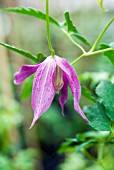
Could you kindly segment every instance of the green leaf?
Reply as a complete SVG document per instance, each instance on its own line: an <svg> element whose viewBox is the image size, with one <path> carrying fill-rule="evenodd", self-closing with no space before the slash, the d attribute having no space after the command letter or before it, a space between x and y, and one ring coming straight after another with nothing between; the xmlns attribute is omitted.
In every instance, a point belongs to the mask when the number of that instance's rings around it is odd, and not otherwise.
<svg viewBox="0 0 114 170"><path fill-rule="evenodd" d="M112 48L112 50L108 51L103 53L103 55L107 57L114 67L114 42L113 42L109 44L100 44L100 45L99 49L103 49Z"/></svg>
<svg viewBox="0 0 114 170"><path fill-rule="evenodd" d="M91 100L94 102L95 102L95 98L92 93L86 86L82 85L81 87L82 91L82 95Z"/></svg>
<svg viewBox="0 0 114 170"><path fill-rule="evenodd" d="M0 46L1 45L13 51L17 52L17 53L22 55L28 58L33 60L33 61L37 62L37 59L35 55L33 55L27 51L25 51L21 49L19 49L13 46L11 46L7 44L0 42Z"/></svg>
<svg viewBox="0 0 114 170"><path fill-rule="evenodd" d="M24 83L24 86L21 93L21 100L23 100L30 96L31 96L32 91L32 87L34 75L32 75L26 79Z"/></svg>
<svg viewBox="0 0 114 170"><path fill-rule="evenodd" d="M34 17L44 20L46 20L46 14L38 10L36 10L32 8L18 7L14 8L2 8L1 7L0 12L12 12L20 14L22 14ZM55 24L56 26L60 27L59 23L53 18L51 17L49 18L51 23Z"/></svg>
<svg viewBox="0 0 114 170"><path fill-rule="evenodd" d="M90 122L89 125L96 129L96 130L101 131L110 131L110 121L106 113L105 114L105 110L103 106L104 105L102 105L99 103L98 103L93 106L85 106L83 111L86 113L88 118Z"/></svg>
<svg viewBox="0 0 114 170"><path fill-rule="evenodd" d="M110 119L114 121L114 83L113 85L110 81L106 80L103 80L105 81L101 81L97 87L96 89L96 93L98 96L99 101L102 102L105 107L107 115L108 115Z"/></svg>
<svg viewBox="0 0 114 170"><path fill-rule="evenodd" d="M37 58L37 61L40 62L44 61L46 58L46 56L40 52L36 54Z"/></svg>
<svg viewBox="0 0 114 170"><path fill-rule="evenodd" d="M69 138L71 139L66 139L66 142L62 143L62 144L58 152L60 153L58 154L60 154L73 151L81 151L82 149L86 149L90 147L92 145L98 141L94 139L90 139L86 141L80 141L76 138Z"/></svg>
<svg viewBox="0 0 114 170"><path fill-rule="evenodd" d="M74 25L73 24L72 20L70 18L69 12L65 12L65 14L64 14L67 27L68 30L66 31L71 32L77 33L78 31Z"/></svg>
<svg viewBox="0 0 114 170"><path fill-rule="evenodd" d="M81 82L81 84L84 84L91 89L93 89L94 90L96 86L97 84L98 86L98 83L102 80L106 80L104 79L108 80L112 77L111 76L109 72L102 71L104 72L84 72L84 73L79 75L79 78Z"/></svg>
<svg viewBox="0 0 114 170"><path fill-rule="evenodd" d="M94 140L89 140L87 141L86 141L81 144L76 146L75 150L77 151L81 151L82 149L86 149L90 147L92 145L98 141Z"/></svg>
<svg viewBox="0 0 114 170"><path fill-rule="evenodd" d="M99 50L110 48L110 45L106 44L107 43L103 43L99 45Z"/></svg>
<svg viewBox="0 0 114 170"><path fill-rule="evenodd" d="M69 33L73 36L77 38L84 43L89 46L90 46L90 43L85 39L83 35L79 33L79 32L73 24L70 18L69 13L70 12L66 12L65 14L65 18L66 22L64 24L59 22L53 18L51 17L49 18L50 22L51 23L55 25L61 29L65 29L63 28L66 24L67 25ZM1 7L0 12L12 12L16 13L30 16L38 18L44 20L46 20L46 14L38 10L36 10L32 8L17 7L15 8L2 8Z"/></svg>
<svg viewBox="0 0 114 170"><path fill-rule="evenodd" d="M65 139L67 140L63 143L62 144L58 151L59 154L66 153L64 152L74 151L77 143L78 143L77 139L73 138L74 139Z"/></svg>
<svg viewBox="0 0 114 170"><path fill-rule="evenodd" d="M82 35L81 34L77 29L73 23L70 17L69 12L65 12L64 17L65 15L65 21L66 21L63 26L67 26L67 32L71 35L77 38L84 43L89 46L90 46L90 43L86 40L84 36Z"/></svg>
<svg viewBox="0 0 114 170"><path fill-rule="evenodd" d="M97 141L101 140L105 139L103 140L107 139L108 135L109 137L110 132L108 131L103 132L101 131L87 131L89 132L81 133L80 133L76 135L76 139L82 141L93 140L97 140Z"/></svg>

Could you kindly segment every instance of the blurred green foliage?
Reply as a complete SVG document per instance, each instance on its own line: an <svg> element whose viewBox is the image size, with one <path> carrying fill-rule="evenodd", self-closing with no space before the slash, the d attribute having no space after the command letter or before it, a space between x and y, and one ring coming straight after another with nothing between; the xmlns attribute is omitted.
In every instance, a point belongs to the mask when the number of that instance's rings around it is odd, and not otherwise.
<svg viewBox="0 0 114 170"><path fill-rule="evenodd" d="M9 157L4 155L0 155L0 170L26 170L31 169L29 170L34 170L36 162L35 158L36 156L37 155L35 150L33 149L28 149L26 150L22 150L21 152L21 150L13 157Z"/></svg>
<svg viewBox="0 0 114 170"><path fill-rule="evenodd" d="M113 75L114 71L113 67L107 59L100 55L96 55L98 56L87 58L74 66L74 67L78 73L82 86L82 96L81 105L86 104L86 111L91 120L93 119L93 112L95 113L94 116L96 116L94 120L91 125L98 130L110 130L110 123L109 119L104 111L106 102L103 107L103 102L95 104L95 99L99 99L102 95L98 97L95 91L97 85L103 80L108 80L111 85L107 88L112 88L111 82L114 82L114 77ZM70 137L74 137L76 133L83 132L93 129L84 122L73 109L73 101L72 96L69 89L69 97L68 101L65 106L65 117L62 117L60 107L58 101L59 101L58 96L56 96L52 106L47 112L43 114L36 124L35 134L34 140L31 140L29 135L33 136L32 132L28 131L28 125L24 124L24 128L25 132L29 134L26 138L27 141L31 141L31 144L38 141L42 145L47 145L47 147L53 144L58 145L66 138ZM12 105L0 109L0 146L1 150L0 161L0 169L3 170L17 169L22 170L35 169L34 167L36 162L34 158L36 157L36 152L37 148L34 150L25 149L27 150L16 150L21 141L18 141L14 147L11 146L12 144L8 137L9 132L14 130L15 127L16 131L23 123L24 119L30 122L29 116L22 116L31 113L30 106L30 99L26 100L20 104L23 105L23 112L17 109L18 107L16 103L12 107ZM88 37L89 42L92 44L109 18L113 15L113 10L104 15L104 13L96 9L91 8L87 11L82 10L80 11L75 11L70 14L73 19L69 18L69 13L66 13L66 24L65 22L60 25L55 20L51 19L51 23L55 23L58 28L52 25L51 26L51 31L52 41L57 54L68 59L70 62L80 55L80 51L73 46L67 39L64 34L60 32L59 27L64 28L67 32L68 22L71 23L70 33L72 34L77 33L74 31L72 32L73 25L76 25L76 29L79 30L84 33L85 37ZM89 134L79 134L74 138L68 140L66 145L64 146L66 150L64 163L57 168L60 170L97 170L103 170L102 164L109 169L112 170L114 166L113 161L113 156L114 152L111 145L104 147L104 156L102 160L101 164L95 161L90 161L89 153L83 153L83 154L75 151L77 146L78 150L88 149L89 146L93 145L95 141L99 141L101 136L104 141L105 139L102 134L98 133L96 131ZM14 45L16 40L17 41L21 42L20 46L30 51L36 55L38 51L42 51L48 56L49 52L47 45L45 30L45 22L44 23L33 18L23 16L23 17L20 16L17 23L13 25L12 30L8 38ZM33 76L27 79L22 90L21 98L24 99L31 95ZM107 49L111 47L110 42L113 41L113 28L110 28L104 36L100 43L105 42L107 43ZM28 10L25 8L21 8L23 13L24 12L32 15L36 15L40 14L45 21L45 14L41 15L43 13L38 13L32 9ZM103 54L110 59L113 64L113 51ZM96 157L97 148L93 146L90 150L91 155ZM56 14L54 14L58 19L63 21L63 15L56 16ZM17 15L15 15L13 22L17 21ZM12 62L15 66L16 62L12 58ZM14 156L12 150L15 150L16 154ZM83 45L86 50L88 50L87 46ZM14 35L14 29L18 33ZM102 112L104 112L106 116L102 116ZM75 150L73 153L67 152L68 151L72 151ZM17 10L21 13L21 11L18 7ZM101 6L103 1L99 1ZM106 47L106 46L102 45L102 49ZM78 31L78 37L81 37ZM11 40L11 36L15 40ZM40 61L44 59L42 56ZM98 105L100 105L100 109L99 111ZM74 24L72 24L72 20L74 21ZM97 118L97 120L94 124L94 122ZM18 89L20 95L20 88L19 90ZM76 138L79 140L78 143ZM98 100L99 102L103 100ZM113 101L112 102L111 107L112 107ZM12 53L9 54L12 56ZM102 119L102 123L100 123ZM27 60L24 61L28 62Z"/></svg>
<svg viewBox="0 0 114 170"><path fill-rule="evenodd" d="M6 109L1 103L0 110L0 170L27 170L29 169L34 170L35 166L36 163L35 158L37 155L37 153L35 149L30 149L30 148L23 150L19 149L17 143L13 142L12 138L14 138L14 141L18 140L17 139L18 133L18 129L22 123L24 118L21 113L21 110L19 104L15 101L11 101L8 103Z"/></svg>

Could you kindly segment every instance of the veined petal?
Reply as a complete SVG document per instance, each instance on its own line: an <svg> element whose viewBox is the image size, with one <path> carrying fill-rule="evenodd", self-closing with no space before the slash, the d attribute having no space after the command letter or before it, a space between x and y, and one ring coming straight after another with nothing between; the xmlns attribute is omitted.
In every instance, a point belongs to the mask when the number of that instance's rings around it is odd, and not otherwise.
<svg viewBox="0 0 114 170"><path fill-rule="evenodd" d="M63 72L63 80L64 84L62 90L61 89L62 93L59 100L61 108L62 108L62 113L64 116L64 104L66 103L68 96L68 80Z"/></svg>
<svg viewBox="0 0 114 170"><path fill-rule="evenodd" d="M54 97L55 91L54 93L53 80L53 75L56 68L55 58L54 60L52 57L48 57L45 61L40 64L36 72L36 76L35 74L34 80L32 92L32 107L34 111L34 118L32 123L30 127L31 128L39 117L49 108L51 104Z"/></svg>
<svg viewBox="0 0 114 170"><path fill-rule="evenodd" d="M79 102L81 95L81 88L80 83L78 79L78 77L74 69L69 63L66 59L58 57L57 55L56 58L56 62L59 67L63 70L70 84L71 89L73 96L74 97L76 98L78 102Z"/></svg>
<svg viewBox="0 0 114 170"><path fill-rule="evenodd" d="M85 119L88 123L89 121L83 112L75 98L74 99L74 106L75 110L83 117L84 121Z"/></svg>
<svg viewBox="0 0 114 170"><path fill-rule="evenodd" d="M24 81L24 80L35 72L36 72L37 68L38 68L39 64L35 65L23 65L20 71L15 73L14 76L15 80L14 81L15 84L17 85Z"/></svg>
<svg viewBox="0 0 114 170"><path fill-rule="evenodd" d="M56 62L59 67L64 71L64 73L66 76L69 82L72 93L74 100L74 107L77 112L79 112L79 114L85 119L83 120L89 121L84 114L80 107L78 103L79 103L80 98L81 94L81 88L80 83L79 81L76 73L72 66L70 65L66 59L58 57L57 55L56 58Z"/></svg>

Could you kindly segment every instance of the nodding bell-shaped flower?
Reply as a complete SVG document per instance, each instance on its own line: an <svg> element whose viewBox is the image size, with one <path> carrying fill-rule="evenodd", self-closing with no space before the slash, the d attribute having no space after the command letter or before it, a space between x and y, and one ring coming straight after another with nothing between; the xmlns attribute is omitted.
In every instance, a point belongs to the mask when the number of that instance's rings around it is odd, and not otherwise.
<svg viewBox="0 0 114 170"><path fill-rule="evenodd" d="M24 81L25 79L34 73L35 73L33 84L32 93L32 100L31 104L34 111L34 118L30 127L31 128L42 114L47 111L51 104L54 98L55 93L59 93L60 89L62 91L59 102L62 109L62 113L64 116L64 104L66 103L68 96L68 85L69 83L72 93L72 94L74 101L74 109L82 116L84 120L88 121L87 117L84 114L79 105L80 98L81 94L81 87L76 72L66 59L55 56L53 59L50 55L42 62L36 65L23 65L20 71L16 73L15 72L14 79L15 77L14 83L17 85Z"/></svg>

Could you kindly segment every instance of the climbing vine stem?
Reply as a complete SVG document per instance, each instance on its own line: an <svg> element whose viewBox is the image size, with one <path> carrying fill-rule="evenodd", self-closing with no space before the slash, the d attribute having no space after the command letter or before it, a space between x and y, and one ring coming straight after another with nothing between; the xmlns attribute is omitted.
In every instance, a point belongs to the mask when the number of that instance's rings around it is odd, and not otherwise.
<svg viewBox="0 0 114 170"><path fill-rule="evenodd" d="M99 54L105 52L113 50L112 48L102 49L104 50L93 51L97 48L96 47L98 44L100 40L108 28L114 20L114 16L108 23L106 26L101 32L93 45L91 49L87 52L82 48L82 49L79 47L82 51L84 53L82 54L75 60L70 64L72 65L76 63L82 59L83 58L88 57L86 56L91 56Z"/></svg>

